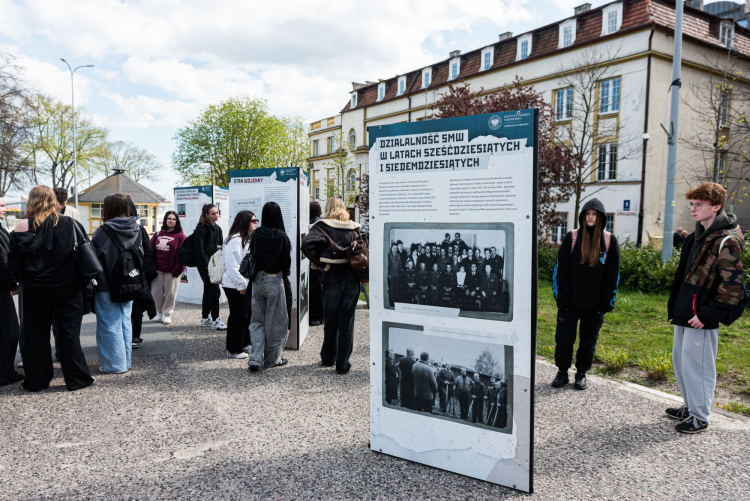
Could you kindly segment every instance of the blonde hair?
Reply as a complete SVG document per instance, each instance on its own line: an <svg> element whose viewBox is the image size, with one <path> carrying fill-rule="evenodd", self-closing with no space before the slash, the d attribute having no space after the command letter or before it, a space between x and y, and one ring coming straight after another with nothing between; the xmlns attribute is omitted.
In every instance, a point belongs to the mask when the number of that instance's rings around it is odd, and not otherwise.
<svg viewBox="0 0 750 501"><path fill-rule="evenodd" d="M349 221L350 217L345 205L342 199L337 197L329 199L326 203L325 212L325 218L330 219L342 221Z"/></svg>
<svg viewBox="0 0 750 501"><path fill-rule="evenodd" d="M40 226L50 215L53 219L53 225L57 224L59 220L58 214L60 207L55 194L52 188L42 185L38 185L30 190L26 207L25 218L29 219L29 229Z"/></svg>

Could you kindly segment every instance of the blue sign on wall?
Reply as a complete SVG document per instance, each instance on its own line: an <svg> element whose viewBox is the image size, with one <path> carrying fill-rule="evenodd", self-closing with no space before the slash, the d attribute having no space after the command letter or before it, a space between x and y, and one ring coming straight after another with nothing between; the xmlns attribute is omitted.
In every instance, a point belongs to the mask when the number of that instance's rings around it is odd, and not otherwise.
<svg viewBox="0 0 750 501"><path fill-rule="evenodd" d="M623 205L623 211L628 211L632 210L630 209L631 203L630 205L630 200L624 200Z"/></svg>

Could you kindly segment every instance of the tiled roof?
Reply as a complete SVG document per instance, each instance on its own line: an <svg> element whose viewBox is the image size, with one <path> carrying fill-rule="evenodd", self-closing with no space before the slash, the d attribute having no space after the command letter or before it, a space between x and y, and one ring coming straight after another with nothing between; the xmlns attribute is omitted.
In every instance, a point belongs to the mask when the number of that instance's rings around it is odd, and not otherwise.
<svg viewBox="0 0 750 501"><path fill-rule="evenodd" d="M528 60L575 48L603 38L614 37L628 31L649 27L653 24L673 31L675 20L675 2L668 0L623 0L623 19L620 31L602 38L602 9L609 4L582 13L576 16L577 25L575 41L570 48L558 49L560 21L537 29L532 32L532 50ZM719 26L721 19L708 13L686 6L683 27L684 36L719 48L723 47L718 38ZM516 63L518 36L493 43L494 57L491 70L511 65ZM461 56L460 73L455 81L478 75L480 71L482 49L476 49ZM432 77L429 88L441 86L448 82L450 58L431 65ZM359 88L356 110L378 103L378 83ZM734 39L735 50L750 57L750 30L737 26ZM422 91L422 68L406 73L407 81L405 96ZM386 93L382 103L401 96L396 95L398 77L386 80ZM351 101L340 111L343 113L351 110Z"/></svg>

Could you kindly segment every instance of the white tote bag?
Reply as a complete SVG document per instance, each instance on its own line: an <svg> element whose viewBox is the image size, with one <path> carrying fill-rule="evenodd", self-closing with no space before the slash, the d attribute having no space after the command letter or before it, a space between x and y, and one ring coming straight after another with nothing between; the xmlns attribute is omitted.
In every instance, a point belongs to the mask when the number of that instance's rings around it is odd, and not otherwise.
<svg viewBox="0 0 750 501"><path fill-rule="evenodd" d="M213 284L221 284L223 275L225 270L223 264L222 253L222 249L220 248L210 257L207 270L210 281Z"/></svg>

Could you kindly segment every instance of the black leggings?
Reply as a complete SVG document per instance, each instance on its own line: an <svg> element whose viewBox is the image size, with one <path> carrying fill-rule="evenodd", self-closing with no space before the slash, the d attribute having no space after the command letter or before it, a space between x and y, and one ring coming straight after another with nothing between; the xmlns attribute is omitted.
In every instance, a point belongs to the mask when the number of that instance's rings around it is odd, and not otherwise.
<svg viewBox="0 0 750 501"><path fill-rule="evenodd" d="M220 288L218 284L212 284L207 271L199 268L198 270L204 285L204 288L202 302L202 318L208 318L209 312L213 321L219 318L219 306L221 294Z"/></svg>
<svg viewBox="0 0 750 501"><path fill-rule="evenodd" d="M229 309L229 315L227 323L226 342L226 348L228 352L234 354L241 353L245 346L251 345L249 328L251 321L252 282L244 295L238 290L234 288L223 287L227 297Z"/></svg>

